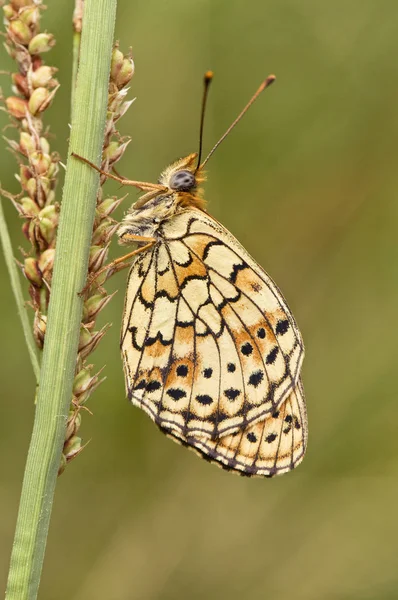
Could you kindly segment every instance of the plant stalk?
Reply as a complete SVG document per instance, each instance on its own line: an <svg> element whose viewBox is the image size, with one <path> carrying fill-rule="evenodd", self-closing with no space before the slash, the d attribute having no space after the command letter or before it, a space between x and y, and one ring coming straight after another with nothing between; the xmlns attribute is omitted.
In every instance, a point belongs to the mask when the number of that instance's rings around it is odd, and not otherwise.
<svg viewBox="0 0 398 600"><path fill-rule="evenodd" d="M6 265L8 270L12 288L14 295L26 342L36 381L38 384L40 375L40 366L38 349L33 336L32 325L26 311L24 298L18 270L13 253L11 242L3 210L2 203L0 197L0 234Z"/></svg>
<svg viewBox="0 0 398 600"><path fill-rule="evenodd" d="M101 154L108 96L108 84L117 0L86 0L83 21L80 58L75 97L69 152L56 250L52 286L34 426L26 464L6 594L7 600L36 600L42 568L57 476L72 393L79 339L83 302L77 293L85 286L99 175L85 164L70 156L71 150L99 164Z"/></svg>
<svg viewBox="0 0 398 600"><path fill-rule="evenodd" d="M77 78L79 59L81 38L82 22L84 6L84 0L75 0L75 7L73 17L73 29L72 52L72 73L71 96L71 119L75 103L75 91Z"/></svg>

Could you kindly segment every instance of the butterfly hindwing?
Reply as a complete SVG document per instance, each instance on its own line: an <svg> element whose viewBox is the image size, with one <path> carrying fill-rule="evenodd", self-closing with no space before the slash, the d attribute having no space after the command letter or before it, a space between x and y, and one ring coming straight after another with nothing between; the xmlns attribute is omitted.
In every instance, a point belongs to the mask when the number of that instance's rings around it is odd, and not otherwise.
<svg viewBox="0 0 398 600"><path fill-rule="evenodd" d="M268 427L272 415L296 404L301 406L299 378L304 350L300 333L283 297L275 284L228 231L203 211L189 209L164 222L159 229L159 242L146 252L138 256L130 272L123 322L121 344L128 394L134 404L144 409L158 425L184 441L197 438L213 444L219 439L223 453L233 433L251 432L250 427ZM242 456L252 448L241 438ZM272 467L254 467L264 471ZM186 442L202 451L197 444ZM281 443L287 438L280 434Z"/></svg>
<svg viewBox="0 0 398 600"><path fill-rule="evenodd" d="M303 459L306 450L308 433L307 418L303 386L300 378L296 386L277 411L236 432L216 439L212 439L196 436L185 437L174 431L163 429L164 433L179 443L192 449L199 455L225 469L234 471L246 476L263 476L270 477L287 472L298 466Z"/></svg>

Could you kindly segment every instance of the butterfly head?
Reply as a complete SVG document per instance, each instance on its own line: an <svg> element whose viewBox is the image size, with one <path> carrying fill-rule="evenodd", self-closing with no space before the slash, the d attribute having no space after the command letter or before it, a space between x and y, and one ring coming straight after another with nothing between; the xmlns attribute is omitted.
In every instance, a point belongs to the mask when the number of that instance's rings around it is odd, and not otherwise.
<svg viewBox="0 0 398 600"><path fill-rule="evenodd" d="M118 230L118 234L120 243L129 243L129 236L136 235L147 237L156 237L156 233L162 222L189 207L204 209L204 201L200 195L199 184L204 181L203 171L197 168L197 154L193 153L172 163L161 173L158 183L158 190L147 192L131 207Z"/></svg>
<svg viewBox="0 0 398 600"><path fill-rule="evenodd" d="M203 176L197 168L197 153L193 153L183 158L176 161L167 167L161 174L159 180L159 184L163 185L168 188L171 192L182 192L194 194L197 189L198 184L203 181Z"/></svg>

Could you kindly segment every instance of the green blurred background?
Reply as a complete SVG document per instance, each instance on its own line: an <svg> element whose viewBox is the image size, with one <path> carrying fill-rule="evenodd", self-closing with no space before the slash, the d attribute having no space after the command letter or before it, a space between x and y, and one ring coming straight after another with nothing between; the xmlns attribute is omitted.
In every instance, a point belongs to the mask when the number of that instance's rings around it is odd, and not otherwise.
<svg viewBox="0 0 398 600"><path fill-rule="evenodd" d="M120 290L101 320L115 324L94 355L96 366L106 365L107 380L89 401L94 417L85 414L81 434L91 443L58 482L40 596L42 600L262 599L386 599L398 597L397 545L398 459L397 434L397 257L398 3L393 0L338 0L332 3L313 0L168 0L119 0L116 35L125 51L132 44L136 67L130 95L138 99L120 123L121 132L133 136L119 170L128 177L153 181L171 160L196 150L202 75L207 68L215 71L205 130L205 149L210 149L266 75L275 72L278 80L263 96L209 162L206 192L211 212L231 230L280 285L300 325L308 349L303 371L308 404L310 433L307 457L297 471L273 480L243 479L216 468L162 436L148 418L126 402L118 341L126 274L118 274L109 287ZM1 578L5 581L33 415L34 381L3 259L0 263L2 332L0 448ZM66 159L71 69L71 16L74 3L49 1L42 25L57 37L57 46L45 59L59 67L60 90L47 118L56 137L51 143ZM14 191L14 158L2 151L1 184ZM6 206L14 247L25 245L14 210ZM12 68L2 52L0 68ZM5 93L10 93L7 77L2 79ZM116 214L120 219L129 201ZM113 256L122 252L114 243Z"/></svg>

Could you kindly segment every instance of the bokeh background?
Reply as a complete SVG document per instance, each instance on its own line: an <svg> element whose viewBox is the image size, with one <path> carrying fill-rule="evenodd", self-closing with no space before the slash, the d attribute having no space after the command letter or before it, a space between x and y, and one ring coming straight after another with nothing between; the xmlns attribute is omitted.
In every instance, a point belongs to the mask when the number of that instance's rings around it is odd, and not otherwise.
<svg viewBox="0 0 398 600"><path fill-rule="evenodd" d="M310 426L308 456L296 471L274 480L242 479L210 465L163 437L146 416L126 402L118 341L126 274L121 272L109 286L120 290L102 318L115 324L93 356L98 367L106 364L107 379L89 402L94 416L85 415L81 433L91 443L58 482L40 597L45 600L265 599L385 600L398 597L397 544L398 534L397 349L398 87L398 3L393 0L337 0L333 3L310 0L167 0L118 0L117 35L124 50L132 44L136 66L130 94L138 99L120 124L122 132L133 137L119 170L128 177L154 181L167 163L196 149L202 76L209 67L215 71L206 120L205 146L208 150L229 125L264 77L273 71L278 77L210 161L206 194L212 214L224 223L276 280L286 296L302 330L307 350L304 371ZM1 578L5 582L26 455L33 419L34 381L4 263L0 260L1 308L0 528ZM49 1L43 26L56 35L57 45L47 59L58 67L62 86L47 118L56 139L52 143L65 158L67 146L71 68L71 16L74 3ZM13 190L14 158L2 150L1 184ZM24 243L14 210L5 206L15 248ZM1 68L11 68L3 52L0 59ZM115 242L113 256L121 254Z"/></svg>

